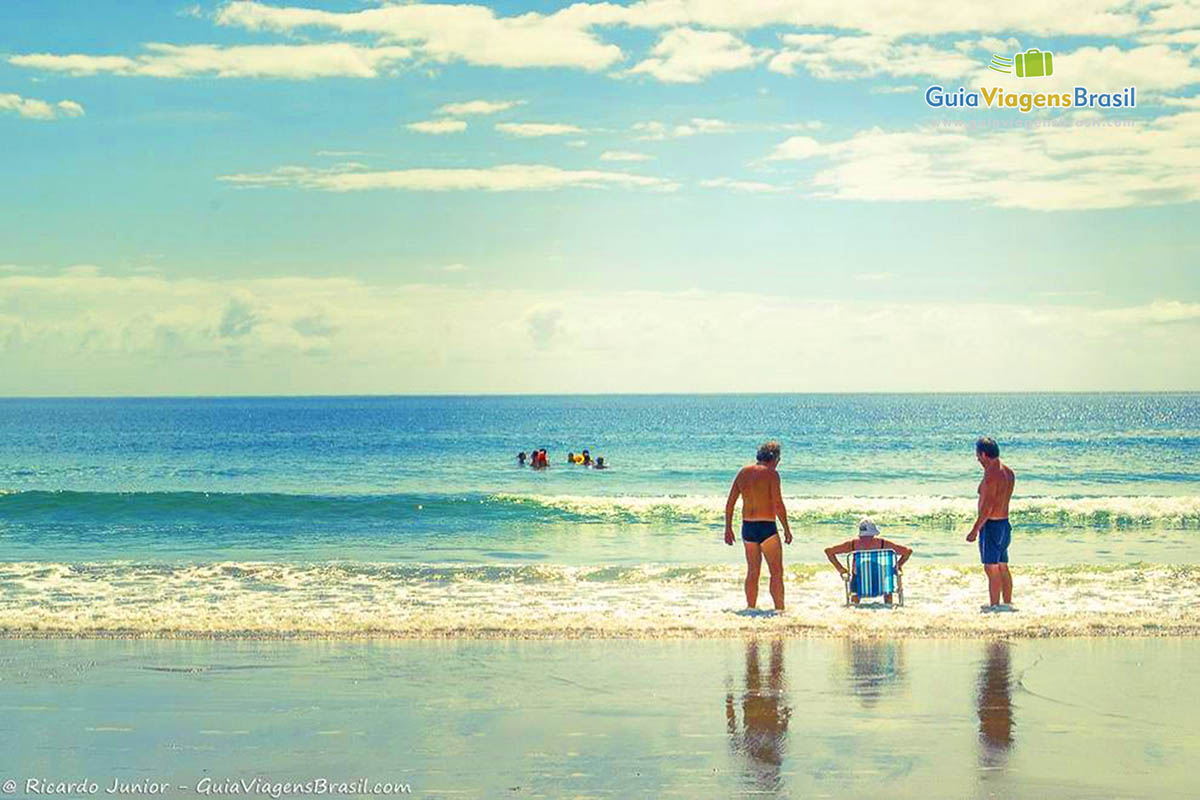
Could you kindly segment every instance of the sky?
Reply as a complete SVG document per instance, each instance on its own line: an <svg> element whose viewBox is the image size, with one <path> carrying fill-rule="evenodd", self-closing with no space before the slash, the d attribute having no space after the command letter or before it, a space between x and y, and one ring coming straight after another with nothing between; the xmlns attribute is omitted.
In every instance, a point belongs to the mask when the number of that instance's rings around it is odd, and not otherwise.
<svg viewBox="0 0 1200 800"><path fill-rule="evenodd" d="M969 4L947 0L841 3L822 0L441 3L97 1L5 0L0 14L0 396L802 391L1200 390L1200 0L1087 0ZM1035 94L1136 92L1136 108L932 108L928 87ZM1053 75L1034 79L989 68L1029 49L1052 53Z"/></svg>

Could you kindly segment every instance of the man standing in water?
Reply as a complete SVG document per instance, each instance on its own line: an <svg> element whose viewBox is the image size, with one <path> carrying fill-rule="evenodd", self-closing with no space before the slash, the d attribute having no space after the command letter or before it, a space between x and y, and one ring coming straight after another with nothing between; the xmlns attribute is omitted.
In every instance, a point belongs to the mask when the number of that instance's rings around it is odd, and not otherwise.
<svg viewBox="0 0 1200 800"><path fill-rule="evenodd" d="M978 511L976 520L965 540L972 542L979 538L980 556L988 579L990 604L985 610L996 610L1012 605L1012 578L1008 568L1008 548L1011 537L1011 526L1008 519L1009 506L1015 483L1015 473L999 459L999 447L993 438L984 437L977 440L975 450L977 459L984 470L984 477L978 489Z"/></svg>
<svg viewBox="0 0 1200 800"><path fill-rule="evenodd" d="M783 500L777 467L781 454L779 442L769 441L758 447L756 463L742 468L734 479L725 508L725 543L732 546L734 542L732 519L738 496L743 498L742 521L742 535L747 563L745 590L748 609L756 608L761 562L765 556L770 572L769 587L776 611L784 610L784 594L782 548L775 521L777 517L783 523L786 544L793 541Z"/></svg>

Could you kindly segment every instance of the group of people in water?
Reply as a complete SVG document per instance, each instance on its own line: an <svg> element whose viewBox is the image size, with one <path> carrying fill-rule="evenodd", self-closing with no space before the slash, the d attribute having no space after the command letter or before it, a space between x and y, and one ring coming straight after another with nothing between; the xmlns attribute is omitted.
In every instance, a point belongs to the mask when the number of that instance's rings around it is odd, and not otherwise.
<svg viewBox="0 0 1200 800"><path fill-rule="evenodd" d="M734 479L726 504L724 541L730 546L734 545L733 518L738 498L742 498L742 537L747 563L745 592L748 609L756 609L761 563L766 560L770 573L769 588L776 611L784 610L784 594L782 548L775 520L782 522L785 544L793 542L777 468L781 455L781 445L770 440L758 448L755 463L742 468ZM1012 579L1008 566L1008 547L1011 540L1011 526L1008 519L1009 506L1015 483L1015 473L999 459L999 445L991 437L981 437L975 444L976 459L985 472L978 489L977 516L965 541L978 543L981 562L988 580L990 604L981 608L986 611L1012 610ZM898 575L913 551L909 548L882 538L876 525L868 518L859 522L857 537L825 549L826 556L846 581L853 577L836 556L863 550L893 550L897 557L895 570ZM857 603L859 598L851 581L851 601Z"/></svg>
<svg viewBox="0 0 1200 800"><path fill-rule="evenodd" d="M518 465L522 467L528 466L534 469L544 469L550 467L546 448L532 450L529 454L523 451L517 454ZM603 457L593 459L588 449L584 449L578 454L570 451L567 456L567 463L571 465L582 466L600 470L609 469Z"/></svg>

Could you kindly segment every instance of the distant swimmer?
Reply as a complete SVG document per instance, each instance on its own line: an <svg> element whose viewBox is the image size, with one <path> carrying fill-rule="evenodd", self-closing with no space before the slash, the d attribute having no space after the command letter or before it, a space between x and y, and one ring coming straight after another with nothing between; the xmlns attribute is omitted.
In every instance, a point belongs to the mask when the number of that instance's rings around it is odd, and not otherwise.
<svg viewBox="0 0 1200 800"><path fill-rule="evenodd" d="M597 457L593 469L600 470L608 469L608 468L603 457Z"/></svg>
<svg viewBox="0 0 1200 800"><path fill-rule="evenodd" d="M526 453L522 451L518 454L517 459L519 466L523 467L526 465L526 461L527 457Z"/></svg>
<svg viewBox="0 0 1200 800"><path fill-rule="evenodd" d="M977 440L975 450L977 459L984 470L984 477L978 488L978 511L976 520L966 540L973 543L978 536L981 561L988 579L990 605L985 610L1009 610L1012 602L1012 579L1008 566L1008 549L1011 538L1011 526L1008 518L1010 501L1014 490L1015 473L999 459L999 447L993 438L984 437Z"/></svg>
<svg viewBox="0 0 1200 800"><path fill-rule="evenodd" d="M903 565L913 553L911 549L880 537L878 529L872 520L864 518L859 522L857 538L826 548L824 552L844 580L851 580L847 570L840 562L836 556L857 551L888 549L893 550L898 557L896 564L896 572L900 573ZM859 602L859 592L857 586L851 584L850 591L851 602L855 604ZM892 593L886 593L883 599L889 604L893 602ZM860 582L856 578L854 583Z"/></svg>
<svg viewBox="0 0 1200 800"><path fill-rule="evenodd" d="M784 610L784 593L782 549L775 520L779 519L783 525L786 544L790 544L793 539L782 496L781 483L777 468L781 455L781 447L778 442L768 441L758 448L755 464L743 467L733 481L725 509L725 543L732 546L734 542L732 520L738 497L742 496L742 536L747 564L747 575L745 581L745 592L748 609L756 608L761 562L765 557L770 571L769 588L776 610Z"/></svg>
<svg viewBox="0 0 1200 800"><path fill-rule="evenodd" d="M592 459L588 449L584 449L582 452L582 459L581 463L585 466L592 466Z"/></svg>
<svg viewBox="0 0 1200 800"><path fill-rule="evenodd" d="M575 464L575 455L573 452L569 452L567 458L568 464Z"/></svg>

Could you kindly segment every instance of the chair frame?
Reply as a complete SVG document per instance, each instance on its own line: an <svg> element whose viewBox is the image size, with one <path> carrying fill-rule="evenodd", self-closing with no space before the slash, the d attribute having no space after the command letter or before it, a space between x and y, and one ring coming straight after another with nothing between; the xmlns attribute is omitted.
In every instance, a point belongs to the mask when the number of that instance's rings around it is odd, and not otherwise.
<svg viewBox="0 0 1200 800"><path fill-rule="evenodd" d="M854 553L859 552L871 552L865 550L847 552L847 571L844 578L845 598L845 606L855 605L851 600L850 586L853 580L855 564ZM904 607L904 597L902 575L897 565L893 565L893 574L896 584L896 589L894 593L894 602L887 605L895 607ZM896 552L892 549L894 559ZM877 548L889 550L891 548Z"/></svg>

